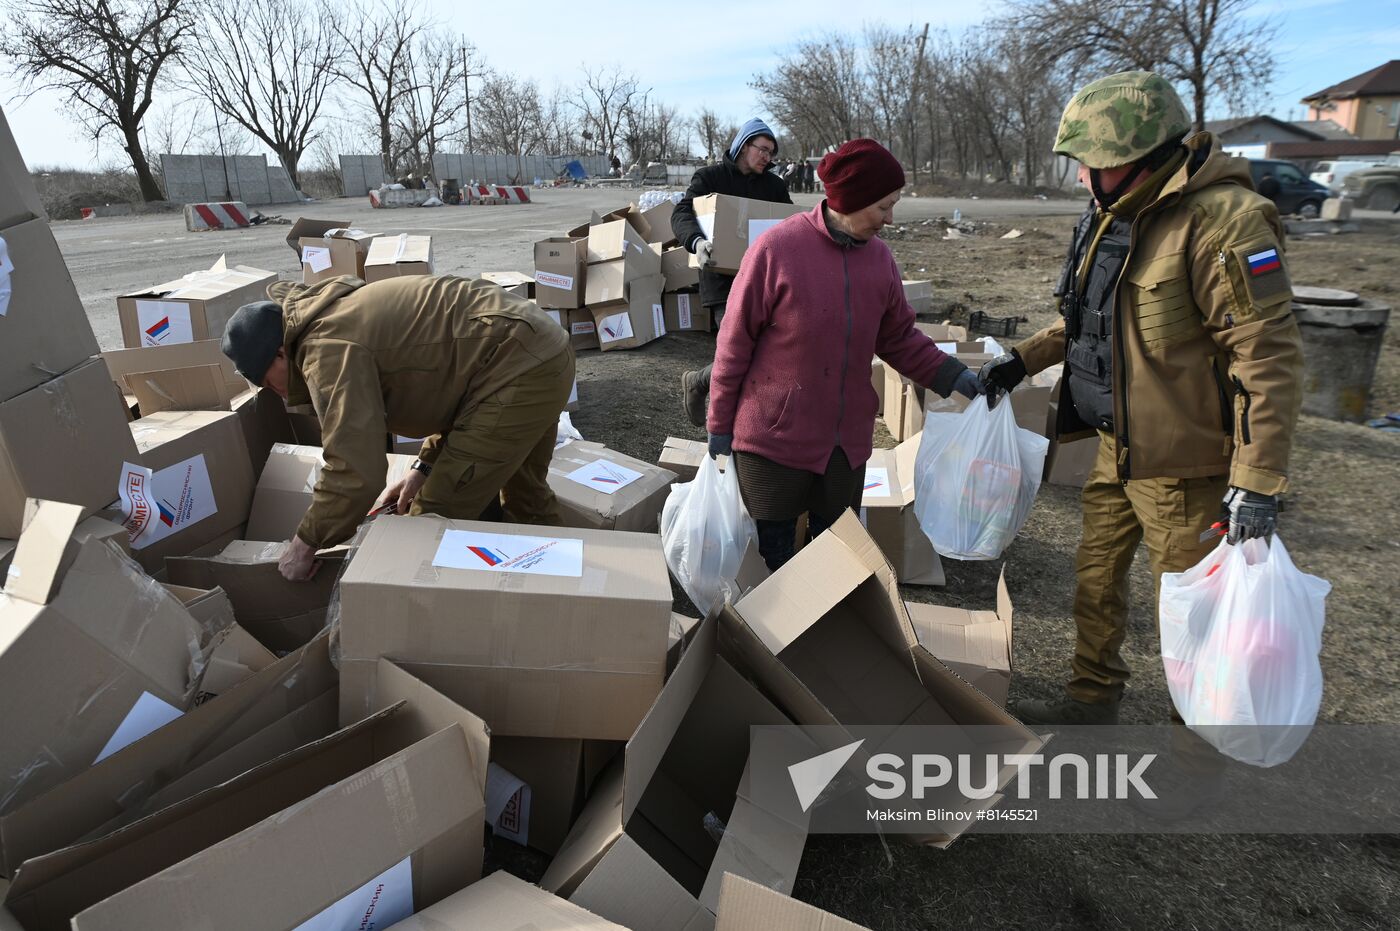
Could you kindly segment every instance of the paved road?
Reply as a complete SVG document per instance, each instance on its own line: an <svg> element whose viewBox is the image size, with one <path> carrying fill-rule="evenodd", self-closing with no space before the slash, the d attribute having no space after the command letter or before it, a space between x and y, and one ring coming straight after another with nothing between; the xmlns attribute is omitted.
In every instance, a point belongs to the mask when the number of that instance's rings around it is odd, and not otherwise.
<svg viewBox="0 0 1400 931"><path fill-rule="evenodd" d="M292 278L299 268L297 257L284 240L289 227L277 225L224 232L188 233L179 214L120 217L54 223L54 231L102 348L120 347L116 309L116 296L161 283L211 265L222 253L230 265L241 264L276 271ZM534 192L535 202L528 205L373 210L362 197L265 208L262 212L343 220L359 228L390 233L425 233L433 235L437 270L472 276L484 271L532 271L534 242L587 222L594 210L605 212L625 204L640 194L637 190L559 189ZM995 200L905 198L896 209L900 222L952 215L954 208L970 219L1012 216L1075 214L1082 208L1077 201ZM815 205L818 195L796 195L799 204Z"/></svg>

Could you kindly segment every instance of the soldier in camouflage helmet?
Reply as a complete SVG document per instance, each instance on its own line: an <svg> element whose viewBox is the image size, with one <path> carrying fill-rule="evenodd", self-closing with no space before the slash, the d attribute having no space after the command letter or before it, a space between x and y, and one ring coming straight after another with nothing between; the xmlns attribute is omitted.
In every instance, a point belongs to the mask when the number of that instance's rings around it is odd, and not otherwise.
<svg viewBox="0 0 1400 931"><path fill-rule="evenodd" d="M1291 285L1283 263L1283 231L1274 205L1253 191L1247 160L1226 155L1210 133L1189 134L1192 122L1171 84L1152 72L1123 72L1092 82L1077 93L1064 111L1053 151L1079 161L1079 178L1094 194L1076 229L1057 289L1061 318L985 366L981 374L990 403L1030 375L1062 362L1056 433L1060 442L1097 436L1098 454L1083 490L1083 537L1077 556L1074 612L1077 634L1071 677L1063 699L1018 701L1012 710L1030 724L1115 723L1129 670L1120 653L1128 625L1128 572L1139 541L1146 543L1154 578L1196 566L1220 541L1210 531L1226 523L1229 545L1273 533L1279 496L1287 486L1287 461L1300 402L1301 354L1299 334L1290 310ZM1174 728L1175 785L1158 791L1153 813L1179 817L1220 796L1224 759L1185 727Z"/></svg>

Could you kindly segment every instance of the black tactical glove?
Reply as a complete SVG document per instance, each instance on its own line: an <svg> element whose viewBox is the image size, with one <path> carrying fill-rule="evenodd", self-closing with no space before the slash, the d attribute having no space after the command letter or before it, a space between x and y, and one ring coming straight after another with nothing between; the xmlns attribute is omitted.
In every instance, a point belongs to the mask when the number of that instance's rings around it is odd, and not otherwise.
<svg viewBox="0 0 1400 931"><path fill-rule="evenodd" d="M1229 526L1227 541L1232 545L1250 539L1270 536L1275 532L1278 512L1278 496L1261 494L1231 486L1223 502L1223 511L1228 514Z"/></svg>
<svg viewBox="0 0 1400 931"><path fill-rule="evenodd" d="M979 373L979 379L988 400L988 406L993 407L1001 395L1014 389L1027 376L1027 370L1023 361L1014 349L984 364Z"/></svg>

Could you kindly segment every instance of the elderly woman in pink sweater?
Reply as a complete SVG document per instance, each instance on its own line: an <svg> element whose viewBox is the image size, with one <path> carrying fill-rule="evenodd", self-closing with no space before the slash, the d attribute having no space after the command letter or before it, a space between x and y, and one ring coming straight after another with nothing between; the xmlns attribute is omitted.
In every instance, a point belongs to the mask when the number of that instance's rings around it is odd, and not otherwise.
<svg viewBox="0 0 1400 931"><path fill-rule="evenodd" d="M982 393L976 376L915 327L915 313L904 297L900 271L888 247L875 234L890 222L905 179L898 160L874 140L857 138L824 158L818 170L828 195L814 210L788 218L768 231L747 252L731 292L726 322L717 341L707 425L711 455L732 454L745 504L757 523L760 551L771 570L792 558L797 517L807 512L809 538L823 532L849 507L859 509L878 401L869 375L874 354L905 376L945 397L955 389L970 398Z"/></svg>

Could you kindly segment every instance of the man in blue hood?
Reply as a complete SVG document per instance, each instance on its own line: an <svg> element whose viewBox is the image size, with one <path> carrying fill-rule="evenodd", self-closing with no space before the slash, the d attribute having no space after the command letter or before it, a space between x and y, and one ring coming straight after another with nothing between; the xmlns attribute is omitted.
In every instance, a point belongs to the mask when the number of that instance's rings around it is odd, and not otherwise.
<svg viewBox="0 0 1400 931"><path fill-rule="evenodd" d="M708 267L712 245L697 220L693 205L694 198L710 194L722 194L780 203L792 203L786 183L775 173L768 170L777 152L776 136L763 120L754 117L743 124L720 163L704 166L695 172L685 196L674 209L672 216L673 233L684 247L701 258L700 300L715 321L721 321L733 278ZM685 372L682 378L683 403L687 416L693 424L703 428L710 380L710 365L701 370Z"/></svg>

